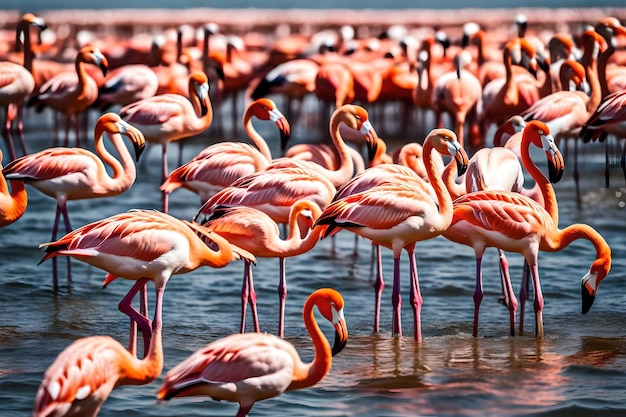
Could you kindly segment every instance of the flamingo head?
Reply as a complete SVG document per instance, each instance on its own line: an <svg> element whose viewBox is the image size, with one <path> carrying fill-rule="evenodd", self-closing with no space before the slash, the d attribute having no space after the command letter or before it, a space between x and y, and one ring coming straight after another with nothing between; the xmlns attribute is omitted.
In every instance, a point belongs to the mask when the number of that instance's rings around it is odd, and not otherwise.
<svg viewBox="0 0 626 417"><path fill-rule="evenodd" d="M97 47L89 45L82 48L77 55L76 59L76 63L89 63L94 65L100 68L103 74L106 75L108 67L108 60Z"/></svg>
<svg viewBox="0 0 626 417"><path fill-rule="evenodd" d="M602 257L594 261L588 273L581 279L582 309L582 314L586 314L590 309L594 301L600 281L608 275L611 265L611 256L606 257Z"/></svg>
<svg viewBox="0 0 626 417"><path fill-rule="evenodd" d="M523 131L526 124L526 121L519 115L514 115L509 118L506 122L499 126L494 135L493 142L493 147L503 146L510 137L519 132Z"/></svg>
<svg viewBox="0 0 626 417"><path fill-rule="evenodd" d="M468 22L463 25L463 29L462 48L467 47L472 40L476 39L476 35L481 31L479 24L475 22Z"/></svg>
<svg viewBox="0 0 626 417"><path fill-rule="evenodd" d="M531 43L522 38L517 38L508 42L505 46L504 52L505 58L505 62L510 59L511 64L523 67L527 70L536 78L537 74L537 63L535 50Z"/></svg>
<svg viewBox="0 0 626 417"><path fill-rule="evenodd" d="M343 122L348 128L358 131L364 136L368 147L368 153L371 158L375 156L378 136L368 118L368 112L362 106L346 104L340 107L336 110L331 118L331 127Z"/></svg>
<svg viewBox="0 0 626 417"><path fill-rule="evenodd" d="M190 95L197 98L197 103L200 107L200 113L202 117L206 116L209 111L210 102L209 93L209 87L208 78L204 72L200 71L196 71L189 75L189 91Z"/></svg>
<svg viewBox="0 0 626 417"><path fill-rule="evenodd" d="M133 144L135 152L136 161L138 161L145 148L145 139L141 131L124 121L118 114L110 112L102 115L98 120L94 129L94 139L99 140L104 133L113 134L120 134L128 137Z"/></svg>
<svg viewBox="0 0 626 417"><path fill-rule="evenodd" d="M534 145L543 149L546 153L548 161L549 173L549 181L556 184L562 178L564 170L564 160L561 153L556 145L553 137L550 133L549 127L545 123L538 120L532 120L526 126L523 135L529 139Z"/></svg>
<svg viewBox="0 0 626 417"><path fill-rule="evenodd" d="M348 337L348 332L343 312L344 302L343 298L339 292L330 288L321 288L311 294L310 299L318 308L323 317L332 323L335 329L335 339L332 351L333 356L340 352L346 346Z"/></svg>
<svg viewBox="0 0 626 417"><path fill-rule="evenodd" d="M585 69L581 64L574 60L566 60L561 66L560 71L560 75L562 79L570 81L575 87L575 88L584 92L588 95L591 90L589 85L586 80L586 73Z"/></svg>
<svg viewBox="0 0 626 417"><path fill-rule="evenodd" d="M461 176L466 172L469 161L467 153L461 146L455 133L449 129L441 128L439 129L433 129L424 141L424 149L427 145L433 147L441 154L450 156L455 159L458 175Z"/></svg>
<svg viewBox="0 0 626 417"><path fill-rule="evenodd" d="M585 50L589 50L593 59L597 59L599 54L607 50L608 44L604 37L596 31L592 30L587 30L582 33L581 38L581 42Z"/></svg>
<svg viewBox="0 0 626 417"><path fill-rule="evenodd" d="M261 120L271 120L276 124L280 132L281 140L281 149L284 150L290 137L290 125L286 118L278 109L274 101L267 98L260 98L253 102L249 107L250 114L244 117L244 123L246 123L246 119L251 116L254 116Z"/></svg>
<svg viewBox="0 0 626 417"><path fill-rule="evenodd" d="M32 26L37 27L42 31L48 28L43 18L36 16L31 13L25 13L22 17L18 25L20 28L22 25L27 26Z"/></svg>
<svg viewBox="0 0 626 417"><path fill-rule="evenodd" d="M613 17L606 17L598 22L595 27L595 31L599 33L609 44L615 46L615 36L626 36L626 29L620 22L617 18Z"/></svg>

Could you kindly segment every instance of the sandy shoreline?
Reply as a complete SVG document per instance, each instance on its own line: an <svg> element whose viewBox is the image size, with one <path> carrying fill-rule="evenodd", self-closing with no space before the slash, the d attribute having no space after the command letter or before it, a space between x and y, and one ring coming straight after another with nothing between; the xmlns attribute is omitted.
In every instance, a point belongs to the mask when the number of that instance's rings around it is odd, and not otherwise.
<svg viewBox="0 0 626 417"><path fill-rule="evenodd" d="M444 29L458 27L469 20L474 20L485 28L496 27L504 22L512 22L516 14L525 13L528 17L530 27L548 27L561 31L593 22L610 15L622 20L626 19L626 8L578 8L556 9L540 8L433 10L411 9L395 10L287 9L222 9L203 8L199 9L127 9L105 10L66 10L44 11L39 13L51 27L67 24L81 28L100 29L106 31L133 31L172 27L182 24L200 26L210 22L217 23L224 33L238 33L251 31L268 32L274 31L279 24L288 24L293 32L336 27L347 24L355 26L365 25L375 30L379 28L383 29L393 24L401 24L414 27L425 26L438 26ZM15 10L0 11L0 26L11 26L18 20L22 12Z"/></svg>

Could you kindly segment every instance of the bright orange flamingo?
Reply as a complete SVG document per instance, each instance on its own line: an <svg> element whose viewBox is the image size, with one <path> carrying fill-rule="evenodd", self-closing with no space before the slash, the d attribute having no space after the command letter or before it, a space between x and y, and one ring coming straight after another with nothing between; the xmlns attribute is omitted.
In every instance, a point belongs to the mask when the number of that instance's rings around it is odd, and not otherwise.
<svg viewBox="0 0 626 417"><path fill-rule="evenodd" d="M27 207L28 198L24 183L23 181L14 180L10 181L11 187L10 193L7 182L5 179L4 175L0 175L0 227L4 227L18 220L24 213ZM2 170L1 162L4 155L0 149L0 173Z"/></svg>
<svg viewBox="0 0 626 417"><path fill-rule="evenodd" d="M297 145L297 151L286 150L286 157L274 160L268 169L276 167L291 166L291 160L298 159L305 161L310 157L313 163L302 165L317 170L332 182L335 187L342 185L354 175L355 166L350 149L343 139L339 129L341 125L358 132L367 141L374 141L377 135L369 119L368 113L365 108L355 105L346 104L335 110L330 120L330 134L334 149L333 153L326 147L319 145ZM320 165L331 155L337 155L332 166Z"/></svg>
<svg viewBox="0 0 626 417"><path fill-rule="evenodd" d="M40 87L38 91L27 102L27 106L35 106L38 112L47 106L65 116L65 138L64 146L69 146L69 130L72 117L75 124L76 146L80 146L78 115L95 102L98 96L98 84L87 72L84 64L91 64L99 67L105 76L109 65L106 57L96 48L92 46L85 46L78 52L75 62L75 72L67 72L56 75Z"/></svg>
<svg viewBox="0 0 626 417"><path fill-rule="evenodd" d="M170 193L181 186L200 195L202 203L206 202L210 197L240 178L266 168L272 159L271 153L268 145L264 138L255 130L251 119L255 117L261 120L272 120L279 129L282 141L286 141L290 133L290 125L271 99L262 98L250 103L243 117L244 130L256 148L242 142L223 142L212 145L206 148L190 161L171 172L161 187L164 192Z"/></svg>
<svg viewBox="0 0 626 417"><path fill-rule="evenodd" d="M308 200L300 200L291 207L289 215L289 229L288 236L281 240L278 224L262 211L253 208L243 207L218 208L207 221L202 225L223 237L231 243L251 253L256 257L273 258L280 258L279 294L283 295L279 299L279 313L278 336L284 337L284 319L286 287L285 259L305 253L312 249L319 240L321 229L312 229L314 221L321 215L321 210L318 205ZM254 288L251 263L246 261L241 295L242 301L241 332L245 331L246 304L250 302L255 331L259 332L259 326L256 305L256 295Z"/></svg>
<svg viewBox="0 0 626 417"><path fill-rule="evenodd" d="M157 392L157 399L168 400L174 397L180 397L202 395L216 399L240 403L236 417L245 417L255 402L278 396L284 392L313 386L324 378L329 371L332 364L332 357L341 351L347 343L348 335L343 312L344 302L342 296L335 290L328 288L321 288L312 293L307 299L303 308L303 319L307 330L313 341L315 356L311 363L303 363L294 346L283 339L271 334L256 333L234 334L206 345L167 373L164 382ZM335 331L335 342L332 348L316 322L314 315L315 305L324 318L333 324Z"/></svg>
<svg viewBox="0 0 626 417"><path fill-rule="evenodd" d="M119 277L132 280L147 278L154 282L156 291L155 320L159 320L165 286L172 275L190 272L202 266L222 268L232 261L242 257L254 260L253 256L244 251L229 244L226 240L198 224L178 219L162 212L143 210L133 210L88 224L69 233L57 241L41 244L40 247L46 247L46 254L40 262L59 256L69 256L108 272L102 285L107 285ZM160 326L161 322L156 322L155 327ZM216 251L210 248L217 246Z"/></svg>
<svg viewBox="0 0 626 417"><path fill-rule="evenodd" d="M23 41L23 65L7 61L0 62L0 106L5 110L5 122L2 127L2 131L8 146L11 159L15 159L17 156L11 134L12 121L17 117L18 128L23 154L27 153L23 135L22 104L24 99L28 97L35 89L35 82L32 72L33 52L31 46L30 32L29 27L36 27L43 31L47 27L42 18L37 17L33 14L27 13L21 19L16 28L16 38L18 43Z"/></svg>
<svg viewBox="0 0 626 417"><path fill-rule="evenodd" d="M162 174L161 183L168 177L169 173L167 166L167 144L172 141L176 141L199 134L208 129L213 120L213 109L210 101L208 80L205 74L201 72L194 72L189 75L188 83L190 99L182 95L176 94L163 94L141 100L124 107L120 111L121 117L141 130L147 141L156 144L162 144ZM167 213L168 205L168 194L163 191L163 211Z"/></svg>
<svg viewBox="0 0 626 417"><path fill-rule="evenodd" d="M74 200L115 196L122 193L131 187L136 177L136 171L133 159L122 140L121 135L127 136L133 144L138 159L144 149L145 141L141 132L122 120L114 113L107 113L99 118L94 129L94 136L97 155L83 148L51 148L16 159L6 166L2 172L7 179L21 180L56 200L57 206L51 240L56 240L61 214L64 220L66 232L72 231L66 205L68 200ZM105 147L103 138L106 132L119 156L120 161L114 158ZM55 293L58 289L57 268L56 260L53 264L53 281ZM114 175L109 176L105 165L111 166ZM68 262L68 280L72 280Z"/></svg>
<svg viewBox="0 0 626 417"><path fill-rule="evenodd" d="M103 84L100 88L98 98L93 105L103 111L105 111L112 106L118 105L124 106L155 95L158 88L158 79L156 74L151 68L146 65L140 64L132 64L119 67L109 72L105 78Z"/></svg>
<svg viewBox="0 0 626 417"><path fill-rule="evenodd" d="M155 380L161 373L163 366L163 354L160 318L154 319L154 326L150 329L150 321L131 307L132 298L143 287L147 279L137 281L119 305L119 309L131 317L148 336L149 344L144 359L139 359L134 352L128 351L116 340L109 336L98 336L84 337L75 341L62 351L46 371L37 393L32 417L58 416L96 416L102 405L116 387L127 385L145 385Z"/></svg>
<svg viewBox="0 0 626 417"><path fill-rule="evenodd" d="M420 318L422 301L419 286L414 252L415 242L437 236L446 230L452 218L452 200L440 177L435 172L435 166L430 155L434 150L454 158L459 166L459 172L463 175L468 161L466 153L460 146L454 133L447 129L433 129L424 142L424 161L431 184L438 199L433 199L430 194L406 182L389 182L335 201L324 210L316 225L324 226L324 237L329 236L340 228L344 228L369 239L374 243L387 247L393 251L394 261L394 275L392 301L394 309L392 334L402 336L400 313L401 302L400 287L400 257L403 249L409 253L411 285L410 301L414 315L414 336L417 341L422 341Z"/></svg>
<svg viewBox="0 0 626 417"><path fill-rule="evenodd" d="M535 333L538 338L544 338L542 313L544 301L540 285L537 260L539 250L551 252L562 250L574 240L582 238L590 241L596 249L596 258L589 271L582 279L582 313L586 313L592 305L600 282L609 273L611 262L611 251L605 240L590 226L583 224L571 225L562 230L558 228L558 207L553 187L548 180L531 160L529 148L531 143L543 149L547 154L551 181L558 181L563 174L563 160L545 123L538 121L530 121L523 131L522 160L525 167L540 186L544 196L545 208L541 206L531 199L520 194L502 191L484 191L467 194L454 202L454 211L452 224L443 234L447 239L470 246L476 251L476 269L475 316L473 334L477 336L477 324L478 310L482 296L482 282L481 265L482 253L486 247L496 247L505 251L522 253L531 272L534 289ZM527 295L527 282L523 278L520 296L520 328L523 332L523 316L525 300ZM514 320L514 311L510 317Z"/></svg>

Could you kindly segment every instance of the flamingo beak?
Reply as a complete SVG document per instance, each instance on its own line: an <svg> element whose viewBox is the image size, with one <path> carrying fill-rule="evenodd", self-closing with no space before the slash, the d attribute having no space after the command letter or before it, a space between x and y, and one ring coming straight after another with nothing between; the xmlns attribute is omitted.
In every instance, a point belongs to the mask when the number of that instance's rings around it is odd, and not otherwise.
<svg viewBox="0 0 626 417"><path fill-rule="evenodd" d="M143 152L145 148L145 139L142 132L130 125L126 122L124 120L120 120L117 124L120 133L127 136L133 144L135 155L136 162L138 162L140 157Z"/></svg>
<svg viewBox="0 0 626 417"><path fill-rule="evenodd" d="M348 336L348 332L343 313L343 308L336 313L337 317L333 319L333 323L335 328L335 337L334 344L332 350L332 355L334 356L343 350L347 344ZM333 316L335 316L335 311L333 308Z"/></svg>
<svg viewBox="0 0 626 417"><path fill-rule="evenodd" d="M209 110L207 101L209 96L209 88L208 83L204 83L196 86L196 89L200 104L201 114L203 117L207 114Z"/></svg>
<svg viewBox="0 0 626 417"><path fill-rule="evenodd" d="M280 142L281 150L284 151L289 140L290 136L290 124L281 112L276 109L269 112L269 116L272 121L276 124L280 132L281 140Z"/></svg>
<svg viewBox="0 0 626 417"><path fill-rule="evenodd" d="M378 144L378 137L376 132L370 122L366 120L363 123L359 131L365 136L365 140L368 148L368 158L371 162L375 156Z"/></svg>
<svg viewBox="0 0 626 417"><path fill-rule="evenodd" d="M597 274L589 272L582 278L581 292L582 296L582 314L586 314L590 309L594 302L597 291Z"/></svg>
<svg viewBox="0 0 626 417"><path fill-rule="evenodd" d="M538 68L537 60L534 58L532 58L529 63L528 66L528 70L535 79L537 78L537 66Z"/></svg>
<svg viewBox="0 0 626 417"><path fill-rule="evenodd" d="M468 166L469 160L468 155L462 147L456 143L454 143L455 150L454 157L456 162L458 175L459 176L463 175L466 171Z"/></svg>
<svg viewBox="0 0 626 417"><path fill-rule="evenodd" d="M553 147L546 151L548 160L549 176L550 182L554 184L560 181L563 175L565 167L563 157L558 148Z"/></svg>

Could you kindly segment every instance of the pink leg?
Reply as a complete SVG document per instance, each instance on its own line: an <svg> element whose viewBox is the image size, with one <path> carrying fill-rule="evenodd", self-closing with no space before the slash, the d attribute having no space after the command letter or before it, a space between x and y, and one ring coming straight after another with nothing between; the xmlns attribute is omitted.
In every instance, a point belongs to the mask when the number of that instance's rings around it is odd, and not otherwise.
<svg viewBox="0 0 626 417"><path fill-rule="evenodd" d="M162 177L161 182L162 184L169 175L167 163L167 156L166 152L167 146L167 142L164 142L162 146ZM163 209L163 213L168 213L168 193L162 191Z"/></svg>
<svg viewBox="0 0 626 417"><path fill-rule="evenodd" d="M257 296L254 287L253 277L252 270L252 264L248 261L248 266L249 270L248 277L249 282L248 285L249 292L248 297L248 301L250 304L251 310L254 326L254 331L258 333L260 330L256 303L257 301Z"/></svg>
<svg viewBox="0 0 626 417"><path fill-rule="evenodd" d="M66 203L64 203L62 207L62 212L64 220L66 231L66 233L72 232L72 228L69 219L69 217ZM67 273L67 282L69 288L71 285L72 280L71 271L71 257L66 257Z"/></svg>
<svg viewBox="0 0 626 417"><path fill-rule="evenodd" d="M287 291L286 281L285 266L285 258L279 258L279 266L280 274L278 290L279 300L279 312L278 337L284 337L284 319L285 307Z"/></svg>
<svg viewBox="0 0 626 417"><path fill-rule="evenodd" d="M380 312L381 301L383 290L385 286L383 275L382 266L382 258L381 249L379 245L373 245L372 248L376 255L377 261L377 271L376 280L374 285L375 293L375 304L374 308L375 312L374 323L374 332L379 332Z"/></svg>
<svg viewBox="0 0 626 417"><path fill-rule="evenodd" d="M248 260L244 260L244 272L241 293L241 314L240 329L240 333L245 333L245 324L248 298L249 294L249 287L248 289L249 281L248 276L252 273L251 268L250 262Z"/></svg>
<svg viewBox="0 0 626 417"><path fill-rule="evenodd" d="M509 264L504 252L500 249L498 249L499 254L500 270L501 287L502 297L500 300L508 309L510 303L507 290L506 291L507 281L510 283Z"/></svg>
<svg viewBox="0 0 626 417"><path fill-rule="evenodd" d="M129 344L129 351L132 353L136 353L136 330L138 326L143 335L144 341L144 356L150 343L151 333L151 324L146 314L140 313L132 306L132 302L137 292L141 291L142 299L145 292L146 284L148 280L146 277L137 281L129 291L118 304L118 309L129 316L131 321Z"/></svg>
<svg viewBox="0 0 626 417"><path fill-rule="evenodd" d="M254 403L248 405L240 404L239 409L235 417L246 417L252 408L254 404Z"/></svg>
<svg viewBox="0 0 626 417"><path fill-rule="evenodd" d="M18 105L18 114L17 118L18 122L17 126L18 128L18 133L22 150L24 156L28 154L24 138L23 127L23 104Z"/></svg>
<svg viewBox="0 0 626 417"><path fill-rule="evenodd" d="M412 249L408 252L409 256L411 281L410 292L410 302L413 310L414 320L414 338L418 343L422 343L421 320L421 309L423 302L419 285L417 266L414 253Z"/></svg>
<svg viewBox="0 0 626 417"><path fill-rule="evenodd" d="M59 223L61 212L61 208L59 204L57 204L56 212L52 230L51 242L56 241L57 237ZM59 292L58 281L58 261L56 257L52 259L53 279L53 289L55 294Z"/></svg>
<svg viewBox="0 0 626 417"><path fill-rule="evenodd" d="M401 298L400 281L400 256L394 258L394 275L393 280L392 301L393 311L392 336L402 337L401 316L401 306L402 302Z"/></svg>
<svg viewBox="0 0 626 417"><path fill-rule="evenodd" d="M474 314L473 329L473 336L477 337L478 324L479 318L479 309L483 298L482 275L482 256L476 256L476 276L475 289L473 297L475 306Z"/></svg>
<svg viewBox="0 0 626 417"><path fill-rule="evenodd" d="M520 314L520 335L523 335L524 322L525 308L525 304L528 297L529 270L528 263L524 261L521 286L519 298Z"/></svg>
<svg viewBox="0 0 626 417"><path fill-rule="evenodd" d="M542 317L543 305L544 307L544 301L540 285L538 269L536 262L531 268L531 273L533 281L534 297L535 324L535 336L538 338L544 338L543 322Z"/></svg>
<svg viewBox="0 0 626 417"><path fill-rule="evenodd" d="M5 123L3 131L3 134L7 143L7 147L9 148L9 152L11 160L17 159L17 156L14 145L11 133L11 121L8 114L9 111L7 106L5 109Z"/></svg>

